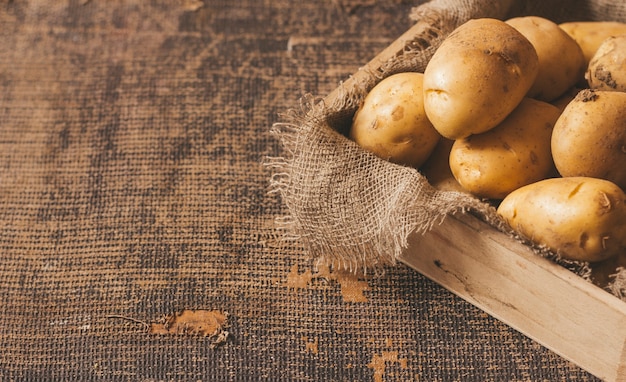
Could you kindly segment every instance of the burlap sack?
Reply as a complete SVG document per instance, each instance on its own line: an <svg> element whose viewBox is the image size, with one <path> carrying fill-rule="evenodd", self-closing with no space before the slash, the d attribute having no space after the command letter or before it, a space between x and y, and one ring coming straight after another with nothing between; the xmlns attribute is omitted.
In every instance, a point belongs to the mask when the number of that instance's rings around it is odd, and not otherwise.
<svg viewBox="0 0 626 382"><path fill-rule="evenodd" d="M474 213L499 229L509 230L498 218L492 206L466 194L434 189L417 170L392 164L365 152L345 136L352 116L366 93L381 79L401 71L423 71L428 61L439 44L453 29L471 18L490 17L502 19L525 15L538 15L560 22L578 20L626 20L626 3L604 0L572 1L550 0L535 1L467 0L436 0L413 8L410 16L414 21L428 24L427 31L417 39L407 42L403 54L381 64L380 69L359 77L363 80L341 84L333 101L303 97L300 110L293 110L284 115L283 122L275 124L272 131L282 141L286 156L279 158L270 158L267 163L274 168L271 184L275 192L279 192L289 211L289 216L283 217L279 222L289 238L301 240L313 258L323 259L350 269L375 270L395 262L407 245L407 237L414 232L425 232L453 213ZM623 285L613 287L615 294L623 296ZM582 275L586 270L585 264L573 264Z"/></svg>

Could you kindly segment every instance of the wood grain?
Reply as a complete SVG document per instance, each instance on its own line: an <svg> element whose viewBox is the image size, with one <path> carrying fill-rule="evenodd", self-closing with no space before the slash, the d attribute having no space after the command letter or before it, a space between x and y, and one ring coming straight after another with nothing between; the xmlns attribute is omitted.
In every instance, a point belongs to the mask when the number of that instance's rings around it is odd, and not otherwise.
<svg viewBox="0 0 626 382"><path fill-rule="evenodd" d="M626 303L562 267L536 254L527 247L469 215L450 217L426 235L415 235L411 238L409 248L400 260L474 305L606 381L626 381L625 367L626 325Z"/></svg>

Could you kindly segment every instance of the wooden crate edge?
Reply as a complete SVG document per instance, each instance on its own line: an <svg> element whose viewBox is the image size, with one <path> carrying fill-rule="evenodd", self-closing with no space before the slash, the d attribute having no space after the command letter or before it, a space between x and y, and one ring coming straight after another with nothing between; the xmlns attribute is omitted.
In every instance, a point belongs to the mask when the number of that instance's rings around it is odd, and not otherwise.
<svg viewBox="0 0 626 382"><path fill-rule="evenodd" d="M626 381L626 303L616 297L558 265L537 255L528 248L471 215L450 216L441 224L425 235L415 234L409 239L409 247L399 260L477 307L605 381Z"/></svg>

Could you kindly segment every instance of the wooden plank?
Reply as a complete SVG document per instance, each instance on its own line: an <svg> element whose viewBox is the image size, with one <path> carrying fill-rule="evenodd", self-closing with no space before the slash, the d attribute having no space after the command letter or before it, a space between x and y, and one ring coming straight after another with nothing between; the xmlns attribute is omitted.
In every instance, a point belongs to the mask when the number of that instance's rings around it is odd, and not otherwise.
<svg viewBox="0 0 626 382"><path fill-rule="evenodd" d="M626 303L560 266L535 254L528 248L472 216L449 216L444 222L425 235L414 234L410 239L409 247L400 260L406 264L479 308L605 381L626 381Z"/></svg>

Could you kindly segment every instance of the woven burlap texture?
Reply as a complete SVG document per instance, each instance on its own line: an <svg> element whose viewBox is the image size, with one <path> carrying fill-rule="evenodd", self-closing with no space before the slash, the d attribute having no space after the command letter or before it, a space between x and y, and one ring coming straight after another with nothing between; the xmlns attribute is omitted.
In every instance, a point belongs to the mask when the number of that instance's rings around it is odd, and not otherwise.
<svg viewBox="0 0 626 382"><path fill-rule="evenodd" d="M346 137L351 117L366 94L381 79L401 71L423 71L433 53L444 38L459 25L472 18L488 17L502 19L526 15L540 15L558 22L576 20L626 20L626 5L608 1L505 1L485 0L463 1L439 0L413 7L410 17L415 21L429 24L428 30L412 41L406 41L404 51L357 81L342 85L331 103L309 97L302 100L302 108L284 116L284 123L275 124L273 131L282 140L288 155L270 162L278 168L271 182L288 207L290 215L280 221L290 236L303 241L314 258L323 258L351 269L376 269L395 262L406 248L409 235L424 233L450 215L458 213L475 213L499 229L516 236L498 217L491 205L466 194L452 191L437 191L419 171L387 162L364 151ZM581 275L587 271L583 263L572 267L580 269ZM558 254L551 254L535 249L558 260Z"/></svg>
<svg viewBox="0 0 626 382"><path fill-rule="evenodd" d="M359 277L315 269L298 242L279 242L274 231L274 217L288 213L277 194L267 194L269 171L259 163L263 157L281 155L280 143L268 134L269 126L306 91L325 95L412 25L408 16L414 0L360 0L298 1L292 0L70 1L22 0L0 2L0 282L0 381L375 381L563 381L598 381L593 376L405 266L388 267L382 277ZM205 317L207 328L190 327L175 335L179 317ZM209 335L218 323L222 330L214 337Z"/></svg>

